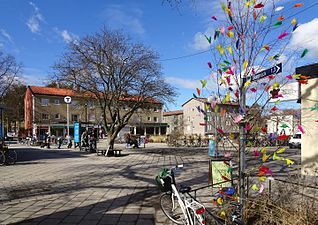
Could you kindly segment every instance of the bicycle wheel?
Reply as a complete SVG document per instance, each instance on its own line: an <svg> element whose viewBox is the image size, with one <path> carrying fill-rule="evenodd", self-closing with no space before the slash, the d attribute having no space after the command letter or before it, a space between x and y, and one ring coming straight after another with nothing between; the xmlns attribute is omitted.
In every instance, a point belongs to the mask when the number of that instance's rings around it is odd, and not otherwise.
<svg viewBox="0 0 318 225"><path fill-rule="evenodd" d="M167 217L172 221L177 224L183 225L186 221L186 218L182 211L182 210L178 202L178 199L175 197L172 198L172 195L167 193L165 193L161 195L160 200L160 205L162 210Z"/></svg>
<svg viewBox="0 0 318 225"><path fill-rule="evenodd" d="M0 151L0 166L4 165L5 163L5 156L3 152L4 151Z"/></svg>
<svg viewBox="0 0 318 225"><path fill-rule="evenodd" d="M17 154L15 150L8 150L6 154L6 164L10 165L14 165L17 160Z"/></svg>

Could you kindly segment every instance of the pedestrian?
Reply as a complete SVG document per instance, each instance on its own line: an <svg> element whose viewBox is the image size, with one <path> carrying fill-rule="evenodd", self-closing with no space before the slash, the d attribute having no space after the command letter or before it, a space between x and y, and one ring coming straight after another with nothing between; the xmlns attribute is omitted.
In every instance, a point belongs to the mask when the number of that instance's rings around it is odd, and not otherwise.
<svg viewBox="0 0 318 225"><path fill-rule="evenodd" d="M61 136L59 136L57 140L58 144L58 149L60 149L63 142L63 140Z"/></svg>
<svg viewBox="0 0 318 225"><path fill-rule="evenodd" d="M67 144L67 148L71 148L72 147L72 143L71 136L69 135L66 136Z"/></svg>
<svg viewBox="0 0 318 225"><path fill-rule="evenodd" d="M47 145L47 148L50 149L50 147L51 137L49 132L47 132L47 137L46 141Z"/></svg>

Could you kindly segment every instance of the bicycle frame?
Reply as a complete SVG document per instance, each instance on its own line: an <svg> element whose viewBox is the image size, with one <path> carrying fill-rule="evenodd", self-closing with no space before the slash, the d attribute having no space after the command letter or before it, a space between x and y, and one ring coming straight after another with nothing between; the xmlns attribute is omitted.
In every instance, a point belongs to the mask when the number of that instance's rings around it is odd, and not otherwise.
<svg viewBox="0 0 318 225"><path fill-rule="evenodd" d="M171 170L172 181L171 185L172 191L171 196L173 210L174 209L176 208L175 204L174 197L176 197L178 201L178 203L186 219L186 225L196 225L195 220L196 217L200 224L204 224L205 219L202 215L198 215L195 211L199 208L203 208L205 213L205 207L190 196L192 200L190 203L184 194L183 199L181 197L178 190L177 191L175 179L174 172L175 171ZM193 219L190 212L190 211L190 209L193 213Z"/></svg>

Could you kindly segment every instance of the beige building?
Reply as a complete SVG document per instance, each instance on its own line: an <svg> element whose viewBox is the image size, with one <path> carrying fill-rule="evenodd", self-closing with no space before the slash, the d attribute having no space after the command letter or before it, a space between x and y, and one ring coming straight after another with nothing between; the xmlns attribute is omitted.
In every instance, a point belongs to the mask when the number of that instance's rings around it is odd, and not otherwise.
<svg viewBox="0 0 318 225"><path fill-rule="evenodd" d="M205 135L206 129L204 117L205 117L203 113L199 112L198 108L199 109L204 109L206 100L206 98L191 98L186 102L182 105L183 111L183 118L184 134L187 135L195 135L193 134L201 135Z"/></svg>
<svg viewBox="0 0 318 225"><path fill-rule="evenodd" d="M72 100L69 108L70 134L73 135L73 122L80 122L83 127L88 127L103 128L103 119L101 110L97 102L79 92L73 90L61 88L55 88L35 86L28 86L25 96L24 102L25 112L25 129L28 131L29 135L35 135L39 138L47 132L57 136L65 136L67 124L67 106L64 100L64 96L70 96ZM162 122L162 103L154 100L148 104L145 104L143 109L141 109L134 114L131 120L127 130L133 134L146 135L148 134L153 135L165 134L167 125ZM128 110L124 103L122 111Z"/></svg>
<svg viewBox="0 0 318 225"><path fill-rule="evenodd" d="M183 126L183 110L175 110L177 111L164 112L163 115L163 122L168 124L167 130L166 134L171 134L172 132L176 132L182 134L183 134L184 127Z"/></svg>
<svg viewBox="0 0 318 225"><path fill-rule="evenodd" d="M183 104L184 130L184 134L190 135L194 134L198 134L204 135L209 134L213 134L216 132L215 128L217 127L221 128L225 133L230 134L230 133L235 134L239 132L239 129L237 125L233 124L233 118L237 115L239 107L238 103L228 103L224 104L222 103L217 103L218 112L211 111L209 106L207 108L206 105L211 105L208 103L206 98L192 98ZM223 115L219 114L223 110L227 112ZM201 109L202 110L206 111L206 114L202 113Z"/></svg>
<svg viewBox="0 0 318 225"><path fill-rule="evenodd" d="M305 131L301 139L301 152L302 170L303 174L318 175L318 149L317 145L318 131L318 71L318 64L314 64L310 65L296 68L296 74L301 74L309 77L308 84L300 84L300 88L301 116L301 123Z"/></svg>

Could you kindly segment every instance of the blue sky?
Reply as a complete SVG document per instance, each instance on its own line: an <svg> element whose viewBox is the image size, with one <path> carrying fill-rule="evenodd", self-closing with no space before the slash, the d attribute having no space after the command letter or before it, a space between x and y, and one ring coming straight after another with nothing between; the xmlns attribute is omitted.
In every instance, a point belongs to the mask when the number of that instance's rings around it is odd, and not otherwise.
<svg viewBox="0 0 318 225"><path fill-rule="evenodd" d="M166 59L198 53L208 49L207 43L202 34L212 32L214 28L210 19L211 15L218 15L219 7L218 1L206 0L191 1L187 0L177 9L173 9L167 4L162 4L162 0L120 0L109 0L105 1L93 0L88 1L80 0L36 0L32 1L16 0L0 0L1 9L0 20L0 49L15 56L17 60L23 64L23 76L27 85L44 85L47 80L47 76L52 73L52 65L59 59L69 42L98 31L103 26L113 29L120 29L136 41L141 42L152 48L160 54L163 74L169 83L173 84L178 89L179 95L175 105L169 105L170 110L177 109L190 98L195 91L195 87L199 85L199 80L209 76L209 71L206 65L211 53L207 52L196 56L183 58L178 60L164 60ZM318 7L317 5L296 16L300 23L305 25L301 33L292 38L293 45L297 45L307 38L312 37L310 43L306 42L307 47L310 51L308 61L300 61L298 66L317 61L318 51L317 43L318 39ZM276 3L282 6L290 6L298 2L290 0L281 0ZM304 8L318 1L305 0Z"/></svg>

